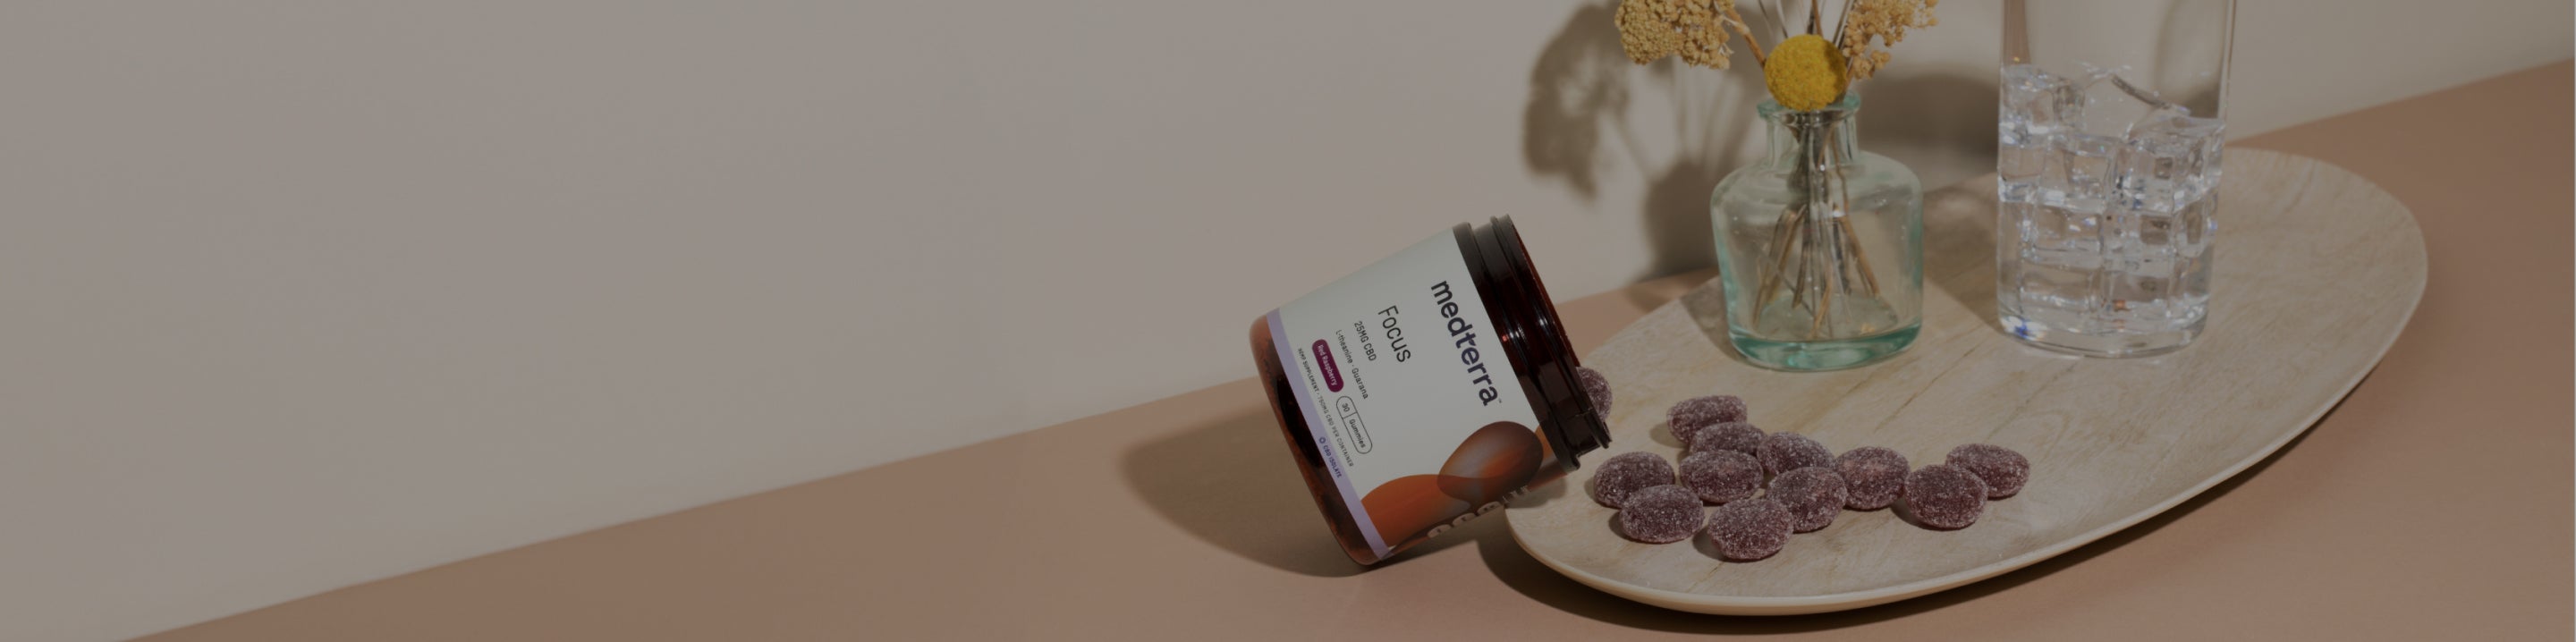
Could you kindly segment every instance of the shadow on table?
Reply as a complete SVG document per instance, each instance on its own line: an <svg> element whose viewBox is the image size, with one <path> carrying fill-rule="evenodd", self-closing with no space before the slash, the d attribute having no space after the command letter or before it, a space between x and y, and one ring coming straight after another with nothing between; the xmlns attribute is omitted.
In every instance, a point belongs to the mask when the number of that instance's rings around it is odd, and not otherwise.
<svg viewBox="0 0 2576 642"><path fill-rule="evenodd" d="M1122 455L1121 467L1128 482L1144 500L1169 521L1197 537L1253 561L1300 574L1323 577L1351 576L1366 570L1345 555L1330 536L1272 414L1261 412L1244 414L1196 426L1138 446ZM1380 566L1394 565L1468 540L1464 538L1443 538L1430 541Z"/></svg>
<svg viewBox="0 0 2576 642"><path fill-rule="evenodd" d="M2307 437L2306 432L2245 471L2163 513L2084 546L2015 571L1957 588L1903 601L1847 611L1791 616L1728 616L1687 613L1630 601L1584 586L1545 567L1523 551L1504 528L1483 532L1477 538L1479 553L1490 571L1509 587L1538 602L1569 613L1612 624L1661 631L1712 634L1769 634L1829 630L1885 621L1948 607L2020 586L2142 538L2224 496L2298 446Z"/></svg>

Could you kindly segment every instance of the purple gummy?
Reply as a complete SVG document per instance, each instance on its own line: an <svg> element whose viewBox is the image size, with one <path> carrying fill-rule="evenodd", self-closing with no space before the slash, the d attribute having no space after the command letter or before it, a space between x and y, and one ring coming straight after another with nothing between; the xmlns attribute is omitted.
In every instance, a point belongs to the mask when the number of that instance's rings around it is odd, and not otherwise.
<svg viewBox="0 0 2576 642"><path fill-rule="evenodd" d="M1765 497L1723 505L1714 511L1704 529L1724 560L1749 561L1763 559L1779 552L1785 545L1792 531L1793 519L1790 511L1779 503Z"/></svg>
<svg viewBox="0 0 2576 642"><path fill-rule="evenodd" d="M1668 410L1668 425L1671 433L1680 443L1686 446L1691 443L1693 433L1706 426L1730 422L1744 422L1747 418L1748 408L1741 398L1730 395L1715 395L1691 398L1676 404Z"/></svg>
<svg viewBox="0 0 2576 642"><path fill-rule="evenodd" d="M1758 455L1768 472L1774 475L1812 466L1828 466L1832 464L1833 454L1821 444L1812 439L1796 433L1783 432L1767 435L1758 450Z"/></svg>
<svg viewBox="0 0 2576 642"><path fill-rule="evenodd" d="M1604 422L1608 421L1613 397L1609 383L1604 376L1594 369L1578 366L1576 372L1582 389L1593 403L1598 417Z"/></svg>
<svg viewBox="0 0 2576 642"><path fill-rule="evenodd" d="M1700 499L1689 490L1679 485L1667 484L1637 490L1629 495L1623 503L1617 517L1622 534L1635 541L1660 544L1680 541L1688 538L1704 525L1705 517Z"/></svg>
<svg viewBox="0 0 2576 642"><path fill-rule="evenodd" d="M1631 492L1644 488L1675 483L1675 470L1665 459L1652 453L1642 452L1628 452L1604 460L1594 475L1591 496L1601 505L1617 508Z"/></svg>
<svg viewBox="0 0 2576 642"><path fill-rule="evenodd" d="M1721 450L1735 451L1758 458L1760 445L1767 434L1753 424L1741 422L1726 422L1700 428L1693 435L1692 441L1687 442L1687 450L1694 453Z"/></svg>
<svg viewBox="0 0 2576 642"><path fill-rule="evenodd" d="M1974 474L1963 469L1944 464L1934 464L1917 469L1906 477L1904 500L1906 507L1923 526L1945 530L1963 528L1973 524L1980 516L1986 499L1987 491L1982 481Z"/></svg>
<svg viewBox="0 0 2576 642"><path fill-rule="evenodd" d="M1679 476L1683 485L1696 493L1701 500L1713 504L1723 504L1752 497L1761 490L1764 476L1761 464L1754 457L1733 451L1720 450L1693 454L1684 458L1679 468Z"/></svg>
<svg viewBox="0 0 2576 642"><path fill-rule="evenodd" d="M1811 532L1828 526L1843 509L1848 500L1845 482L1832 468L1825 466L1812 466L1795 469L1779 475L1772 480L1765 497L1778 502L1788 510L1793 518L1793 531L1798 532Z"/></svg>
<svg viewBox="0 0 2576 642"><path fill-rule="evenodd" d="M2017 494L2027 482L2030 472L2030 463L2024 456L2013 450L1990 444L1966 444L1955 448L1948 454L1945 464L1964 469L1974 474L1986 485L1987 499L2003 499Z"/></svg>
<svg viewBox="0 0 2576 642"><path fill-rule="evenodd" d="M1842 476L1846 484L1849 497L1846 508L1865 511L1885 508L1893 504L1902 492L1906 476L1910 469L1909 461L1896 451L1882 447L1868 446L1843 453L1836 458L1834 464L1836 472Z"/></svg>

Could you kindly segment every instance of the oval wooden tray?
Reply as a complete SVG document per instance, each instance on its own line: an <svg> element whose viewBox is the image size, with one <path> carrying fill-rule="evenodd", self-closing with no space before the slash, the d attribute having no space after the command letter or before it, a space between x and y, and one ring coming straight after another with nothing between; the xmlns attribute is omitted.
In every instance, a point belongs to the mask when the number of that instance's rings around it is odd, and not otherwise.
<svg viewBox="0 0 2576 642"><path fill-rule="evenodd" d="M1506 514L1513 535L1536 560L1580 582L1637 601L1685 611L1748 615L1811 613L1865 607L1957 587L2060 554L2158 514L2247 468L2298 435L2341 399L2383 355L2412 314L2425 284L2426 260L2420 229L2400 202L2359 176L2313 159L2257 150L2231 150L2226 159L2211 323L2193 347L2151 359L2086 359L2024 346L2002 334L1993 318L1993 178L1978 179L1926 196L1927 287L1923 333L1912 350L1879 364L1831 373L1788 373L1760 369L1738 360L1724 346L1723 301L1714 280L1648 314L1585 359L1614 383L1613 446L1586 459L1639 450L1675 457L1679 446L1661 425L1665 408L1690 396L1725 393L1747 398L1753 422L1767 430L1805 433L1837 452L1869 444L1894 448L1919 466L1938 462L1954 444L1985 441L2017 449L2034 461L2033 478L2017 497L1991 502L1979 523L1947 533L1910 526L1890 510L1842 513L1829 528L1793 536L1782 553L1755 563L1723 563L1701 538L1669 545L1637 544L1614 535L1609 524L1615 512L1587 498L1591 467L1512 503Z"/></svg>

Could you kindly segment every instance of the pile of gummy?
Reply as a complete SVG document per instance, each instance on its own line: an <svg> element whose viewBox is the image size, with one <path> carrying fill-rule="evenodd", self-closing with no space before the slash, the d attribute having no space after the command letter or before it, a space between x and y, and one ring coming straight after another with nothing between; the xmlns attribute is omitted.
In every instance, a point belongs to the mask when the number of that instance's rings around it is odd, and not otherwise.
<svg viewBox="0 0 2576 642"><path fill-rule="evenodd" d="M1615 521L1622 536L1644 543L1676 543L1704 531L1724 559L1739 561L1762 560L1782 550L1791 534L1825 529L1844 509L1869 511L1901 504L1913 523L1933 530L1955 530L1972 525L1982 515L1987 500L2014 497L2028 480L2031 465L2022 454L1991 444L1965 444L1950 450L1944 462L1912 470L1902 453L1870 445L1835 455L1817 440L1792 432L1768 433L1748 422L1748 405L1735 395L1713 395L1684 400L1668 410L1668 424L1674 437L1686 447L1678 469L1657 454L1631 451L1604 460L1594 476L1590 495L1600 504L1620 510ZM1606 381L1586 367L1580 373L1599 410L1606 418L1610 395ZM1713 513L1703 510L1703 504L1717 505Z"/></svg>

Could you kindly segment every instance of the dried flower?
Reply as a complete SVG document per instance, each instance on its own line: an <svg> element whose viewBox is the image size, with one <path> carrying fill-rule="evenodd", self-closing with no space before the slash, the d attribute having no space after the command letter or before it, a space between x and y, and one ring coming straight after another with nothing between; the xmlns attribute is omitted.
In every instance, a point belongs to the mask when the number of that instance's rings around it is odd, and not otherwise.
<svg viewBox="0 0 2576 642"><path fill-rule="evenodd" d="M1618 6L1614 15L1623 49L1630 60L1638 64L1646 64L1670 55L1680 49L1680 37L1678 32L1670 27L1668 16L1678 14L1676 3L1671 0L1623 0Z"/></svg>
<svg viewBox="0 0 2576 642"><path fill-rule="evenodd" d="M1892 58L1885 48L1901 41L1910 29L1938 25L1937 19L1932 12L1939 0L1848 0L1852 3L1843 19L1840 40L1843 56L1849 61L1851 79L1868 79Z"/></svg>
<svg viewBox="0 0 2576 642"><path fill-rule="evenodd" d="M1684 62L1692 65L1723 70L1729 68L1732 51L1728 45L1731 36L1722 26L1726 14L1734 12L1733 0L1715 0L1714 4L1722 8L1712 11L1711 4L1703 0L1689 3L1698 15L1685 17L1690 22L1683 28L1684 42L1678 54Z"/></svg>
<svg viewBox="0 0 2576 642"><path fill-rule="evenodd" d="M1622 0L1614 16L1621 35L1622 48L1631 60L1640 64L1649 63L1667 56L1677 55L1689 64L1720 69L1728 68L1731 51L1729 47L1730 34L1724 30L1720 12L1733 13L1733 0L1693 0L1692 0Z"/></svg>
<svg viewBox="0 0 2576 642"><path fill-rule="evenodd" d="M1800 111L1820 109L1840 99L1848 85L1844 56L1822 37L1814 35L1799 35L1784 40L1773 48L1764 67L1766 84L1775 101L1787 108Z"/></svg>
<svg viewBox="0 0 2576 642"><path fill-rule="evenodd" d="M1719 21L1723 26L1731 28L1745 39L1745 46L1755 59L1758 66L1764 62L1764 53L1759 43L1737 9L1734 0L1717 0L1719 15ZM1722 63L1718 68L1725 68Z"/></svg>

